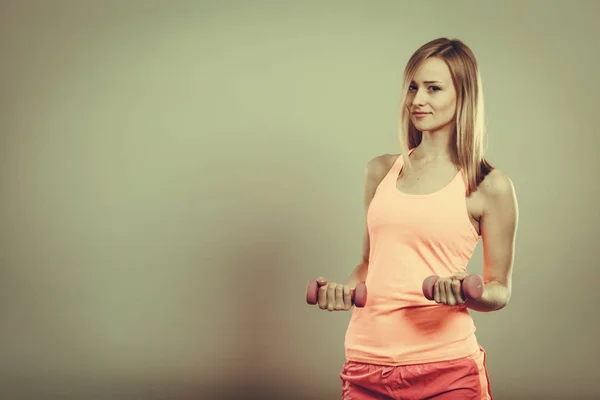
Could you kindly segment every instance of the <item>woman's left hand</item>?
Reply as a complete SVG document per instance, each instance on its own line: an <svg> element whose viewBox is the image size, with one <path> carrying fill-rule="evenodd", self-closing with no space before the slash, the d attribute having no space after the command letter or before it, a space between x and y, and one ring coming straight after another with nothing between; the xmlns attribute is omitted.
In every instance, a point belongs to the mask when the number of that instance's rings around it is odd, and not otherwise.
<svg viewBox="0 0 600 400"><path fill-rule="evenodd" d="M465 303L466 301L461 290L462 282L468 275L467 273L462 272L453 274L451 277L442 278L440 277L435 284L433 289L434 299L436 303L452 306L461 305Z"/></svg>

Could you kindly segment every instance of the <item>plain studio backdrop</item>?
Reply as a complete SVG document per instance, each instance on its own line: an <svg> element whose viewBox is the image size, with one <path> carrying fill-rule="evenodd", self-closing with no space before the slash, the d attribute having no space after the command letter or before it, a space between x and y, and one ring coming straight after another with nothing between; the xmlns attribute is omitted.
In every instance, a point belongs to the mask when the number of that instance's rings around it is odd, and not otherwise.
<svg viewBox="0 0 600 400"><path fill-rule="evenodd" d="M364 219L363 192L365 164L378 154L398 152L396 116L404 66L414 50L427 41L442 36L462 39L475 51L481 66L489 130L489 158L515 183L520 209L513 296L506 310L485 314L473 312L478 338L487 351L493 390L497 399L591 399L600 396L598 360L598 169L599 27L600 1L437 1L422 3L403 1L34 1L0 2L0 399L101 399L339 399L344 336L350 313L327 313L305 304L305 283L319 276L343 282L360 259ZM479 245L469 272L482 273L481 249Z"/></svg>

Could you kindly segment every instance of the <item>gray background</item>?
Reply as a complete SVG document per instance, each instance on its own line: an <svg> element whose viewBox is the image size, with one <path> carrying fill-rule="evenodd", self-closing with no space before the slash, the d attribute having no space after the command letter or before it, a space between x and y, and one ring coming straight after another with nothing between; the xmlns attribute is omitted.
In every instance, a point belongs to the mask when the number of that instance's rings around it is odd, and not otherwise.
<svg viewBox="0 0 600 400"><path fill-rule="evenodd" d="M598 197L598 49L600 1L555 1L312 1L194 2L172 1L12 1L0 2L0 397L8 399L203 399L222 398L339 399L344 334L350 313L325 313L304 303L305 282L322 275L343 282L360 258L364 218L362 197L366 161L379 154L397 152L396 114L404 65L417 46L440 36L461 38L474 50L480 62L490 131L489 158L514 180L521 212L515 263L513 299L507 309L490 314L473 313L480 342L488 352L488 366L496 399L579 399L600 397L597 342L598 212L594 202ZM480 246L469 268L476 274L482 269Z"/></svg>

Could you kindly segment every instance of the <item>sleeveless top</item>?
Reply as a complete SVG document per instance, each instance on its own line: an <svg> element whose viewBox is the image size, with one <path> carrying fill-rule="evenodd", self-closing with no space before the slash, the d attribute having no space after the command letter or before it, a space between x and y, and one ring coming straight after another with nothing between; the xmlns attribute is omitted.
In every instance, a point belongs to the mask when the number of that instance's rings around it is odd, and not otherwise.
<svg viewBox="0 0 600 400"><path fill-rule="evenodd" d="M363 309L354 307L345 337L346 360L372 364L396 366L450 360L470 355L479 350L474 323L467 307L463 305L453 307L436 303L425 298L422 291L423 280L431 275L445 277L457 272L466 272L468 263L479 240L479 236L470 221L466 205L466 181L462 170L443 188L431 194L410 194L399 191L396 185L404 160L401 154L378 186L367 211L367 224L370 241L370 253L366 280L367 292L367 303Z"/></svg>

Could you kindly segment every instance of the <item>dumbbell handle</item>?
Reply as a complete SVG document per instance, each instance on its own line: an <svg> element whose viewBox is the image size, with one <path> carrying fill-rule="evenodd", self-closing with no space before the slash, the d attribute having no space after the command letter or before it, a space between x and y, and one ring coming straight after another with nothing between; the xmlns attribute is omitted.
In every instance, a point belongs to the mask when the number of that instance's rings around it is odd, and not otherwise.
<svg viewBox="0 0 600 400"><path fill-rule="evenodd" d="M362 283L357 284L355 289L351 289L351 301L355 306L360 308L366 305L367 298L367 294L366 285ZM307 303L313 305L317 304L318 296L319 286L316 280L313 280L308 283L306 290L306 299Z"/></svg>
<svg viewBox="0 0 600 400"><path fill-rule="evenodd" d="M466 299L477 300L483 295L484 287L484 283L483 279L480 275L472 274L466 277L461 283L461 290ZM425 297L429 300L433 300L434 298L433 291L434 293L434 285L440 277L433 275L425 279L423 282L422 290Z"/></svg>

